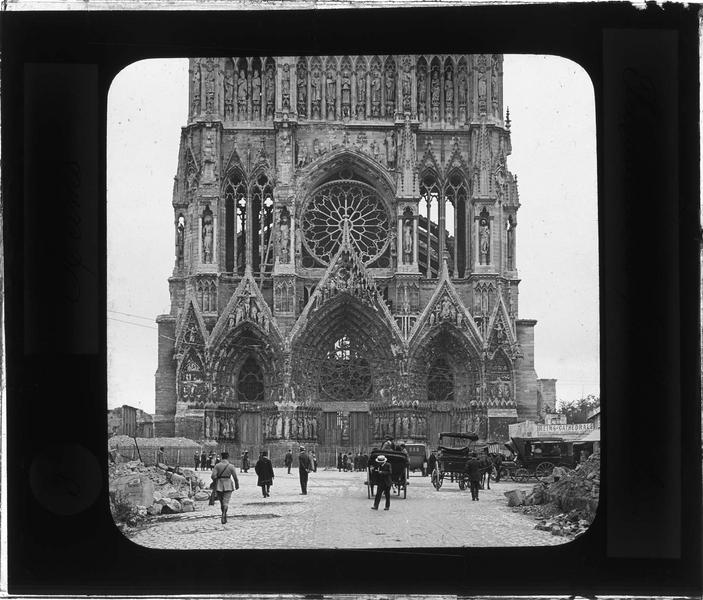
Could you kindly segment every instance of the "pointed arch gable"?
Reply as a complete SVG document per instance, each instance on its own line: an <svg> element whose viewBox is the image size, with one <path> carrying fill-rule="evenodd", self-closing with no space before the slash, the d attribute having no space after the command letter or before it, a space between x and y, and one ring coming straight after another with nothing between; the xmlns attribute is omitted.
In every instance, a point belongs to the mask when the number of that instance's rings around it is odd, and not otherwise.
<svg viewBox="0 0 703 600"><path fill-rule="evenodd" d="M228 180L238 176L242 181L246 181L245 170L244 166L238 153L236 147L233 146L232 150L228 159L225 164L224 172L225 176L223 179L223 185L225 185Z"/></svg>
<svg viewBox="0 0 703 600"><path fill-rule="evenodd" d="M175 346L177 355L184 352L184 347L189 344L200 344L204 349L208 335L208 331L201 312L195 297L190 290L186 296L182 317L177 324L175 335ZM196 339L189 339L194 334L196 335ZM194 325L195 330L191 329Z"/></svg>
<svg viewBox="0 0 703 600"><path fill-rule="evenodd" d="M475 352L479 354L483 346L483 339L471 315L465 306L448 274L447 265L444 261L439 284L411 331L409 337L409 345L414 346L421 343L420 339L426 336L422 333L439 325L441 321L433 322L432 316L439 308L440 312L443 299L447 297L458 314L454 319L453 327L459 332L466 336ZM459 318L461 325L457 326Z"/></svg>
<svg viewBox="0 0 703 600"><path fill-rule="evenodd" d="M515 332L504 301L502 293L497 293L497 301L489 320L485 344L486 351L489 352L493 346L509 348L507 354L514 359L520 352ZM503 331L505 336L505 340L499 339L499 331Z"/></svg>
<svg viewBox="0 0 703 600"><path fill-rule="evenodd" d="M283 344L283 337L270 309L263 296L251 272L247 271L235 290L221 314L208 340L208 345L214 352L218 351L224 341L229 337L230 332L247 324L258 330L280 348ZM255 299L256 311L249 310L244 314L244 306L251 298ZM248 304L251 306L251 299Z"/></svg>
<svg viewBox="0 0 703 600"><path fill-rule="evenodd" d="M334 300L346 292L338 293L335 278L346 259L344 255L348 254L355 268L355 280L349 286L355 286L364 291L363 302L356 300L381 315L397 344L404 346L402 334L381 295L372 277L363 264L350 244L348 237L346 235L341 245L310 297L303 311L297 320L289 334L289 348L295 343L307 327L309 321L317 310L323 309ZM325 312L329 311L328 307Z"/></svg>

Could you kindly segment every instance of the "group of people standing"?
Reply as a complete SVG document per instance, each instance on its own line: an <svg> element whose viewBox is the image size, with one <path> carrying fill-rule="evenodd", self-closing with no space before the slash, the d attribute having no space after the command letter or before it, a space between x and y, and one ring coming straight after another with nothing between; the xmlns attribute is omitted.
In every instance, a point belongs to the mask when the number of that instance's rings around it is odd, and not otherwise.
<svg viewBox="0 0 703 600"><path fill-rule="evenodd" d="M339 452L337 458L337 467L338 471L362 471L367 469L369 458L368 454L359 452L355 455L352 455L352 452L344 453Z"/></svg>
<svg viewBox="0 0 703 600"><path fill-rule="evenodd" d="M203 451L202 453L194 453L194 470L209 470L213 469L216 464L220 462L222 458L220 454L215 454L212 450L209 454Z"/></svg>

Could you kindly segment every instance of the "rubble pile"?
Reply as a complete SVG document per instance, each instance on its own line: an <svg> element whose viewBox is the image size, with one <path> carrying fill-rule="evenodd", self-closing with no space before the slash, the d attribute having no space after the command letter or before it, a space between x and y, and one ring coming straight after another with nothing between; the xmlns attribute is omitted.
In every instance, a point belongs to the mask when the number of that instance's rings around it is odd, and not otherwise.
<svg viewBox="0 0 703 600"><path fill-rule="evenodd" d="M504 493L508 505L521 512L532 515L540 521L534 528L549 531L554 535L565 536L577 536L584 532L593 520L598 505L600 486L600 453L596 452L585 461L572 470L565 469L566 473L559 480L535 484L531 491L513 490Z"/></svg>
<svg viewBox="0 0 703 600"><path fill-rule="evenodd" d="M195 511L195 501L209 499L209 490L203 489L203 484L193 469L168 467L165 465L147 466L137 460L124 463L109 464L110 497L113 516L118 525L137 526L150 516Z"/></svg>

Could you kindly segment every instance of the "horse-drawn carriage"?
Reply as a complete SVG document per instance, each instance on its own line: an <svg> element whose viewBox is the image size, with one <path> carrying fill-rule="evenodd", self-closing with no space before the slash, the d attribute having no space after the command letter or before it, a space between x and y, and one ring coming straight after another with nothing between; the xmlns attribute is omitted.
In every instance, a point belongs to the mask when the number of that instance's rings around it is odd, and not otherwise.
<svg viewBox="0 0 703 600"><path fill-rule="evenodd" d="M464 490L468 485L468 476L466 465L470 454L474 452L478 455L483 456L487 447L475 445L479 435L472 433L459 433L441 432L439 436L439 442L436 454L437 461L431 476L431 482L438 492L446 478L457 482L460 489ZM449 441L453 442L458 441L463 445L449 445Z"/></svg>
<svg viewBox="0 0 703 600"><path fill-rule="evenodd" d="M525 482L534 477L541 481L545 481L550 477L555 466L561 466L573 468L576 462L573 448L574 442L555 437L543 437L539 438L513 438L504 445L514 456L514 460L502 463L514 481Z"/></svg>
<svg viewBox="0 0 703 600"><path fill-rule="evenodd" d="M403 452L395 450L381 450L374 448L369 456L367 471L367 492L369 500L375 496L375 487L378 483L379 474L376 470L377 465L376 458L380 455L384 455L391 466L392 482L392 491L399 495L403 492L403 498L407 498L407 489L409 474L409 466L408 455Z"/></svg>

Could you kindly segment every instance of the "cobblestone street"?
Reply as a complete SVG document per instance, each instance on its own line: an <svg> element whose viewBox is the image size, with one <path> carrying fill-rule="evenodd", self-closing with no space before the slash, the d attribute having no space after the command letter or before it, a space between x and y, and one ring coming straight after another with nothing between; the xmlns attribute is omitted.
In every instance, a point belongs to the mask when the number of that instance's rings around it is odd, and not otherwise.
<svg viewBox="0 0 703 600"><path fill-rule="evenodd" d="M457 484L446 480L439 492L433 488L428 477L411 476L407 499L392 496L390 511L372 511L365 484L366 472L319 471L310 474L307 496L301 496L297 470L276 469L270 498L263 498L253 469L239 475L240 489L234 493L230 504L227 524L221 524L219 502L211 507L205 502L197 502L195 512L155 517L131 538L135 543L153 548L174 549L246 549L422 547L557 545L566 540L535 529L535 519L508 509L503 492L516 488L529 489L532 484L517 484L511 481L493 484L491 490L481 490L479 502L471 502L470 491L460 491ZM209 472L198 472L201 479L209 481Z"/></svg>

